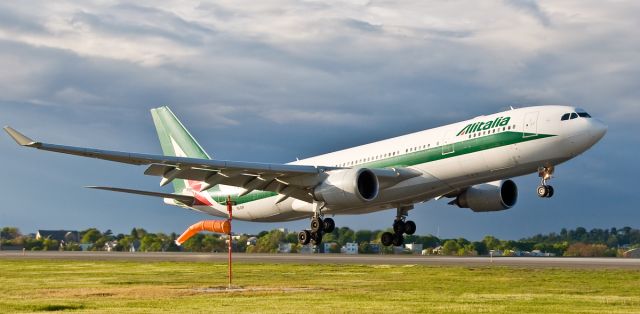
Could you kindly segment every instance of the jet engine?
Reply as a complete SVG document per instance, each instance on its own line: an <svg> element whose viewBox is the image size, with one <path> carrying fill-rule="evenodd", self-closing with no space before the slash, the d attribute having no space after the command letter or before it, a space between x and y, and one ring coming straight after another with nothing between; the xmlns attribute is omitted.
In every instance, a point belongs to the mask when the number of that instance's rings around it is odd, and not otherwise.
<svg viewBox="0 0 640 314"><path fill-rule="evenodd" d="M314 189L313 194L317 200L323 201L328 205L342 205L359 204L372 201L377 197L379 190L379 184L377 176L370 170L363 167L358 169L354 169L336 170L327 172L328 176L323 182Z"/></svg>
<svg viewBox="0 0 640 314"><path fill-rule="evenodd" d="M462 208L469 208L475 212L485 212L506 210L514 206L517 201L517 185L511 180L506 180L502 181L496 181L472 186L463 191L452 203Z"/></svg>

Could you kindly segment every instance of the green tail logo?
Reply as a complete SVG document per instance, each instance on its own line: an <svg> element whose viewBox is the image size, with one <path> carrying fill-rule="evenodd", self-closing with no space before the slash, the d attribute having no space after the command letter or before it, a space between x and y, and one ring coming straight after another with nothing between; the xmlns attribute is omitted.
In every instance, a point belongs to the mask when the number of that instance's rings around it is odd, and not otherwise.
<svg viewBox="0 0 640 314"><path fill-rule="evenodd" d="M185 157L190 157L204 159L212 159L168 107L166 106L150 110L162 149L164 155L168 156ZM174 190L180 194L186 187L188 183L184 180L173 180Z"/></svg>

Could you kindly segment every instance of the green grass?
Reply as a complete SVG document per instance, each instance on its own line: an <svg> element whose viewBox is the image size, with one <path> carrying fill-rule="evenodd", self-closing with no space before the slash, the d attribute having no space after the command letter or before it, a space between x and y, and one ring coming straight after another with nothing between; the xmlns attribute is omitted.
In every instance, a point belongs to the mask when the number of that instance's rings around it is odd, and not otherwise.
<svg viewBox="0 0 640 314"><path fill-rule="evenodd" d="M570 269L493 267L350 265L332 265L260 264L238 263L234 265L235 284L254 291L234 292L202 292L206 288L224 287L226 283L226 264L186 262L148 262L0 260L0 312L42 312L53 311L131 313L183 312L192 313L259 313L267 312L288 313L335 313L348 312L385 313L442 312L453 313L486 312L557 313L561 312L596 313L640 312L640 270Z"/></svg>

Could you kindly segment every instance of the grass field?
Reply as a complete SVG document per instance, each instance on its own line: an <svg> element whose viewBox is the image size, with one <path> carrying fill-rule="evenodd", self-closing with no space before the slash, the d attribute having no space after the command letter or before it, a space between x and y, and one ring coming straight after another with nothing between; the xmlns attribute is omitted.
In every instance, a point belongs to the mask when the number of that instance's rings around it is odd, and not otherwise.
<svg viewBox="0 0 640 314"><path fill-rule="evenodd" d="M54 311L129 313L185 312L190 313L261 313L266 312L289 313L320 313L351 312L382 313L445 312L452 313L489 312L552 313L566 312L595 313L640 312L640 270L563 269L541 268L430 266L250 264L235 263L235 284L248 290L233 292L211 292L226 285L226 264L187 262L143 262L16 260L0 260L0 312L31 312Z"/></svg>

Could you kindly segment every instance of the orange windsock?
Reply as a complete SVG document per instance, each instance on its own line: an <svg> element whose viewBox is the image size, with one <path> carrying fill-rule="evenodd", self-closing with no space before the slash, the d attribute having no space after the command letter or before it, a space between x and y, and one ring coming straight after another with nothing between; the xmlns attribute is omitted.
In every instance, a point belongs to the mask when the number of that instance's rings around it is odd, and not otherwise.
<svg viewBox="0 0 640 314"><path fill-rule="evenodd" d="M211 232L228 234L230 233L231 227L229 220L204 220L196 223L192 225L175 241L177 245L180 245L199 232L204 231L209 231Z"/></svg>

